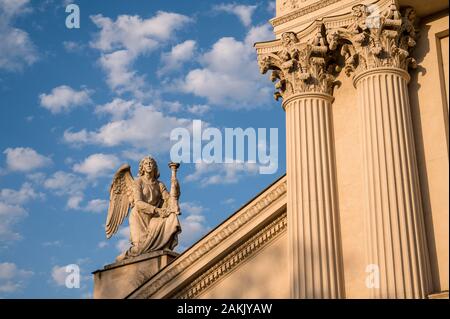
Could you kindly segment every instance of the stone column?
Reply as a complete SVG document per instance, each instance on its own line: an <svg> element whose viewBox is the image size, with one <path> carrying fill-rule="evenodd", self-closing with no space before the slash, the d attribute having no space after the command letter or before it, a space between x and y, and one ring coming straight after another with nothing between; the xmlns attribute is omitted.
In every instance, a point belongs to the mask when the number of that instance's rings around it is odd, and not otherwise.
<svg viewBox="0 0 450 319"><path fill-rule="evenodd" d="M280 90L274 94L276 98L282 97L286 116L287 180L288 255L288 265L292 298L343 298L343 285L341 272L339 232L338 232L335 169L331 108L333 98L331 94L334 81L332 73L332 65L328 58L327 47L320 33L311 43L301 44L294 33L285 33L282 37L282 49L275 53L259 55L259 62L262 73L272 68L272 80L277 81L276 88Z"/></svg>
<svg viewBox="0 0 450 319"><path fill-rule="evenodd" d="M341 50L346 58L346 70L348 74L355 72L353 81L357 90L358 104L361 115L361 127L363 139L365 208L364 212L367 226L368 262L374 272L374 281L369 287L374 298L425 298L430 291L430 273L423 214L410 110L408 87L409 75L407 71L409 66L415 66L415 61L410 56L410 51L415 46L414 11L408 7L402 17L394 5L380 15L378 22L368 20L369 13L363 4L354 8L355 22L346 29L333 30L327 34L333 48L339 46L339 41L346 40Z"/></svg>

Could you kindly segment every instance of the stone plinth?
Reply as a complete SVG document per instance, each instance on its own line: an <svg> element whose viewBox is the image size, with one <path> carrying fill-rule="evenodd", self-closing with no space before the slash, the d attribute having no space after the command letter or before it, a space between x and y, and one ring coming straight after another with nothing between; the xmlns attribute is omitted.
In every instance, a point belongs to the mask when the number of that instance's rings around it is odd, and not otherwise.
<svg viewBox="0 0 450 319"><path fill-rule="evenodd" d="M121 299L127 296L144 282L150 278L175 259L179 254L168 250L161 250L144 254L140 256L104 266L104 268L93 272L94 278L94 299Z"/></svg>

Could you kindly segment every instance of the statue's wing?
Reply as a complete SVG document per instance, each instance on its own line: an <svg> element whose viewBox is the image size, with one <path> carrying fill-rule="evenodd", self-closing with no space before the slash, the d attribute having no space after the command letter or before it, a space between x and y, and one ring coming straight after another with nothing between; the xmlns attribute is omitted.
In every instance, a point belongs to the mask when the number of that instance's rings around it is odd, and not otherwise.
<svg viewBox="0 0 450 319"><path fill-rule="evenodd" d="M117 171L114 176L110 189L110 200L105 228L107 237L108 239L115 234L125 218L128 214L130 207L133 203L133 183L134 183L129 164L123 164Z"/></svg>

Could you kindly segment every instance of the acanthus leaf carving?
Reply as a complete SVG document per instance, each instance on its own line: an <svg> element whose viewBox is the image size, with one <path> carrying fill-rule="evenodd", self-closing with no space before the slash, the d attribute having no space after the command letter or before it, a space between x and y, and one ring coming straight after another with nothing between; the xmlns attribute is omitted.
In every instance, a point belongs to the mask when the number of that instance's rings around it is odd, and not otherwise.
<svg viewBox="0 0 450 319"><path fill-rule="evenodd" d="M386 10L380 14L371 12L366 5L360 4L352 8L354 18L354 22L349 25L345 28L335 28L327 30L327 40L329 44L330 50L337 50L340 45L340 53L344 58L345 62L344 71L348 76L352 73L358 73L378 67L394 67L406 70L410 67L415 68L417 64L411 53L416 44L416 30L414 26L415 17L416 17L414 9L410 7L405 8L401 14L394 3Z"/></svg>
<svg viewBox="0 0 450 319"><path fill-rule="evenodd" d="M309 42L304 43L299 41L296 34L291 32L282 33L280 50L273 52L259 54L258 61L260 72L264 74L271 70L270 78L275 84L275 89L277 90L274 94L275 99L283 98L284 100L293 94L309 92L332 94L333 87L336 83L335 78L336 64L332 54L330 54L322 26L320 26L318 31L314 38Z"/></svg>

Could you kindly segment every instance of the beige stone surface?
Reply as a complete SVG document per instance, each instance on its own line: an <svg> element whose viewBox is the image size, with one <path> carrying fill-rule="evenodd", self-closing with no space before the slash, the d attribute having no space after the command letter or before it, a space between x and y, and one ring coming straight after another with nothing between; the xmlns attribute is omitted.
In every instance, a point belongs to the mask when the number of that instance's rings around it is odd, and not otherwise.
<svg viewBox="0 0 450 319"><path fill-rule="evenodd" d="M199 295L199 298L227 298L266 299L289 298L289 277L287 271L287 233L285 232L273 241L260 252L252 257L242 262L239 267L223 278L203 293Z"/></svg>
<svg viewBox="0 0 450 319"><path fill-rule="evenodd" d="M362 200L363 194L363 185L362 166L363 162L361 149L362 149L360 129L360 116L354 93L354 88L351 78L342 73L337 79L341 82L340 88L333 93L335 98L332 109L334 128L337 184L340 226L342 245L342 256L346 298L370 298L370 292L365 285L367 258L366 259L367 247L365 243L365 230L364 217L362 213L364 204Z"/></svg>
<svg viewBox="0 0 450 319"><path fill-rule="evenodd" d="M439 56L448 54L448 47L438 47L441 38L448 36L449 22L448 13L432 16L424 19L420 25L420 35L415 53L420 67L412 73L412 80L409 88L418 162L427 234L433 278L433 293L449 289L449 187L448 136L448 103L446 99L446 83L448 83L448 64L444 65L439 63Z"/></svg>
<svg viewBox="0 0 450 319"><path fill-rule="evenodd" d="M171 262L178 254L171 251L156 251L122 261L107 265L102 269L93 272L94 278L94 292L93 297L96 299L120 299L124 298L143 283Z"/></svg>

